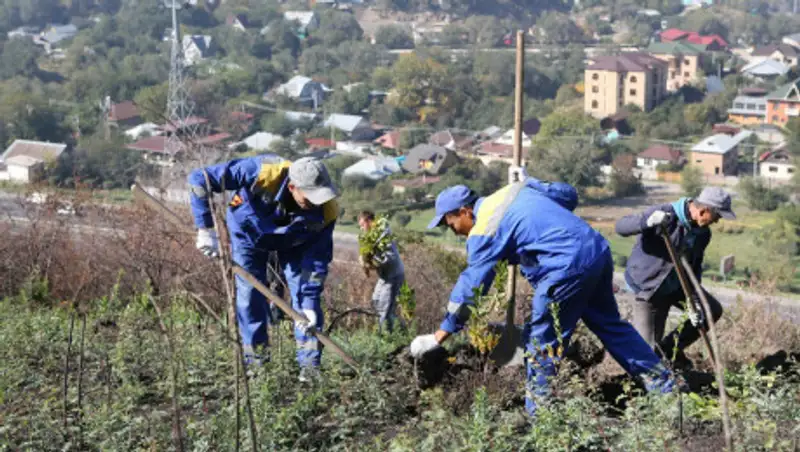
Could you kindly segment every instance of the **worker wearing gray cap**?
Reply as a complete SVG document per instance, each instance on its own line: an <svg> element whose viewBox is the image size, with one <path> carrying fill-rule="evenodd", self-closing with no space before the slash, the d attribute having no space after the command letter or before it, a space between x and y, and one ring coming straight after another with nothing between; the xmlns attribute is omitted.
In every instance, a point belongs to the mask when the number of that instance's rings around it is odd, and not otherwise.
<svg viewBox="0 0 800 452"><path fill-rule="evenodd" d="M672 306L684 309L686 301L698 305L695 299L687 301L661 233L661 228L665 229L675 250L687 259L698 280L701 281L704 253L711 239L710 226L722 219L736 219L731 207L731 196L720 187L706 187L697 198L682 198L672 203L653 206L641 213L624 217L616 223L616 232L623 237L639 235L626 265L625 278L628 289L636 295L633 324L660 356L675 359L675 364L680 367L691 367L691 362L685 357L683 350L697 340L700 334L698 328L701 324L706 325L707 319L691 317L665 337L664 332L667 317ZM714 323L722 316L722 305L712 296L706 292ZM702 309L696 311L702 313Z"/></svg>

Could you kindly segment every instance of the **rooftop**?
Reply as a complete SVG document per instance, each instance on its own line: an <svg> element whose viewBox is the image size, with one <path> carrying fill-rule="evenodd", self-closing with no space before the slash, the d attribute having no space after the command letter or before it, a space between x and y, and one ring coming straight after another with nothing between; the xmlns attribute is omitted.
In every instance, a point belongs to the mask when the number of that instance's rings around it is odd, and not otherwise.
<svg viewBox="0 0 800 452"><path fill-rule="evenodd" d="M655 145L650 147L638 154L638 157L673 162L678 162L682 156L681 151L665 145Z"/></svg>
<svg viewBox="0 0 800 452"><path fill-rule="evenodd" d="M725 134L717 134L707 137L692 147L692 152L719 154L726 154L735 148L739 143L753 134L751 131L743 131L732 137Z"/></svg>
<svg viewBox="0 0 800 452"><path fill-rule="evenodd" d="M112 104L109 113L109 120L114 121L124 121L130 119L140 117L136 104L132 101L123 101L123 102Z"/></svg>
<svg viewBox="0 0 800 452"><path fill-rule="evenodd" d="M744 66L740 72L754 76L778 76L786 74L791 68L787 65L778 61L770 59L763 59L765 60L754 61Z"/></svg>
<svg viewBox="0 0 800 452"><path fill-rule="evenodd" d="M648 52L655 54L671 54L694 55L699 55L707 50L707 45L703 44L698 44L681 41L670 41L666 42L652 42L647 49Z"/></svg>
<svg viewBox="0 0 800 452"><path fill-rule="evenodd" d="M781 43L782 44L774 44L763 46L758 47L753 50L751 54L753 56L769 56L776 52L779 52L788 57L796 57L800 56L800 51L790 45Z"/></svg>
<svg viewBox="0 0 800 452"><path fill-rule="evenodd" d="M645 53L637 52L629 52L614 56L601 56L593 58L591 64L586 68L589 70L602 70L618 72L644 72L655 66L665 67L667 63L657 58Z"/></svg>
<svg viewBox="0 0 800 452"><path fill-rule="evenodd" d="M26 156L43 161L53 160L59 157L66 149L67 145L62 143L55 143L27 140L22 140L18 139L13 142L6 150L3 154L1 160L6 161L11 158L17 156Z"/></svg>

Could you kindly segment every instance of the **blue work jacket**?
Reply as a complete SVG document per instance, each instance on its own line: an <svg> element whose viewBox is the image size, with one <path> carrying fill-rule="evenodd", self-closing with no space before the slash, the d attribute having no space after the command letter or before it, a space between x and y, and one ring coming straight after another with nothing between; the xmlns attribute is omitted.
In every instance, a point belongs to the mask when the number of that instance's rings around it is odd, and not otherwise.
<svg viewBox="0 0 800 452"><path fill-rule="evenodd" d="M439 328L451 333L460 332L469 316L469 305L473 304L473 296L480 287L485 295L493 282L497 263L502 260L519 265L522 274L537 290L544 290L557 283L580 275L599 261L609 250L606 240L585 222L571 212L577 202L567 203L540 190L540 182L531 178L525 181L509 185L487 197L479 199L475 206L475 223L467 239L467 267L461 274L450 296L447 315Z"/></svg>

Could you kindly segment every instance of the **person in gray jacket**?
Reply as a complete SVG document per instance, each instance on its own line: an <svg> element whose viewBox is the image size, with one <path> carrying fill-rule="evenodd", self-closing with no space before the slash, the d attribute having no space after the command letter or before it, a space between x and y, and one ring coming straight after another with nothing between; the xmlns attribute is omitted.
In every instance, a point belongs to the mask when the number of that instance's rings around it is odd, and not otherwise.
<svg viewBox="0 0 800 452"><path fill-rule="evenodd" d="M384 327L391 333L395 319L396 299L405 280L404 266L396 244L393 240L390 248L381 255L374 258L374 262L369 263L363 262L361 264L368 275L370 268L375 268L378 278L372 296L372 304L379 317L379 327L381 331ZM375 225L375 214L371 211L362 211L358 217L359 228L363 231L367 231ZM392 232L387 228L382 235Z"/></svg>
<svg viewBox="0 0 800 452"><path fill-rule="evenodd" d="M629 290L637 295L633 313L633 324L661 358L673 358L673 351L676 347L675 364L680 367L690 367L691 363L684 355L683 350L700 338L699 325L708 326L705 319L691 317L664 338L664 330L670 308L674 306L684 310L687 301L661 233L661 227L665 228L672 244L679 256L685 256L698 280L701 281L704 252L711 239L710 226L722 218L736 219L731 207L731 196L719 187L706 187L696 199L682 198L672 203L653 206L641 213L624 217L616 223L616 232L623 237L639 235L628 260L624 276ZM722 305L706 291L714 323L722 316ZM699 307L697 299L688 301Z"/></svg>

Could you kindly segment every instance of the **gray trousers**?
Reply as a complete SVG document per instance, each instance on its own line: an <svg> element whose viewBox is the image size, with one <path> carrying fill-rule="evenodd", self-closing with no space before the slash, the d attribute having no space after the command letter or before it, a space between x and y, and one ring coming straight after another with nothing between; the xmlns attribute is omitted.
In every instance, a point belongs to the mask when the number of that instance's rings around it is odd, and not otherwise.
<svg viewBox="0 0 800 452"><path fill-rule="evenodd" d="M396 300L400 289L404 282L406 276L402 273L386 279L379 277L375 286L372 296L372 306L379 316L379 325L382 330L385 326L387 331L391 332L393 328L393 323L395 318Z"/></svg>
<svg viewBox="0 0 800 452"><path fill-rule="evenodd" d="M677 340L677 348L681 351L696 341L700 336L699 329L688 319L680 326L664 337L664 332L668 315L671 308L676 307L682 310L686 307L684 303L685 297L682 291L677 291L667 295L661 295L657 293L649 300L642 300L638 299L634 302L633 317L633 323L635 327L646 341L655 348L656 353L660 356L664 354L671 356ZM717 299L704 290L715 323L722 315L723 308ZM707 329L707 319L702 319Z"/></svg>

